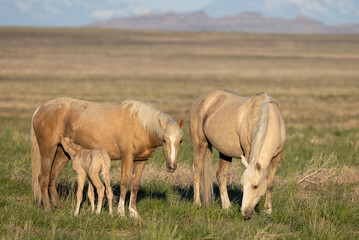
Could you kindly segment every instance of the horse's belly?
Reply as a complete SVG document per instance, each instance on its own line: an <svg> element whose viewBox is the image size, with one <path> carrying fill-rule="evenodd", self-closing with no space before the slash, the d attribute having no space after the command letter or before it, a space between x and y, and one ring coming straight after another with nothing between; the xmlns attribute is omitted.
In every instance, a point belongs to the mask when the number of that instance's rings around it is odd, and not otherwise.
<svg viewBox="0 0 359 240"><path fill-rule="evenodd" d="M240 156L244 154L243 153L240 143L238 132L226 127L228 125L222 125L222 127L221 127L217 125L215 128L205 129L205 134L207 138L211 145L221 153L227 156L235 158L240 158Z"/></svg>

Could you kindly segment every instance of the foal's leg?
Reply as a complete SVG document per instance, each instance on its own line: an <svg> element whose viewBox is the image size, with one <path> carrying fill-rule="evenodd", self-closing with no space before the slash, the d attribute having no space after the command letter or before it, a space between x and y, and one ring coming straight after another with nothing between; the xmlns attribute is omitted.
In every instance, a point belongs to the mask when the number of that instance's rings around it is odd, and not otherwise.
<svg viewBox="0 0 359 240"><path fill-rule="evenodd" d="M54 205L54 206L59 208L61 206L56 188L56 181L58 176L63 169L67 164L69 161L69 159L65 154L62 148L61 147L57 147L57 149L54 161L52 165L50 176L49 185L49 190L52 201Z"/></svg>
<svg viewBox="0 0 359 240"><path fill-rule="evenodd" d="M96 188L98 195L98 202L96 212L98 215L101 211L104 194L105 187L104 186L99 178L98 173L93 172L89 172L89 176L90 180Z"/></svg>
<svg viewBox="0 0 359 240"><path fill-rule="evenodd" d="M138 218L139 217L137 212L136 201L137 197L137 193L139 189L140 181L144 168L146 164L147 160L143 161L134 161L132 177L131 192L129 208L129 211L130 217L134 218Z"/></svg>
<svg viewBox="0 0 359 240"><path fill-rule="evenodd" d="M231 163L232 159L233 158L224 155L220 153L220 158L219 167L216 173L217 180L219 185L219 188L221 196L222 207L223 209L227 209L231 206L230 201L228 196L227 187L227 177L228 169Z"/></svg>
<svg viewBox="0 0 359 240"><path fill-rule="evenodd" d="M267 213L271 213L272 211L272 193L274 185L274 179L275 173L281 159L282 155L282 153L281 153L271 160L268 170L267 187L266 197L264 207L265 205L265 210Z"/></svg>
<svg viewBox="0 0 359 240"><path fill-rule="evenodd" d="M93 212L95 208L94 199L95 201L94 192L94 187L91 181L89 181L88 193L88 197L91 205L91 211Z"/></svg>
<svg viewBox="0 0 359 240"><path fill-rule="evenodd" d="M133 160L133 156L129 154L128 154L124 156L122 160L121 173L121 182L120 187L121 185L120 194L120 198L118 206L118 212L121 216L125 216L125 209L124 205L127 192L130 180L131 172L131 168Z"/></svg>
<svg viewBox="0 0 359 240"><path fill-rule="evenodd" d="M76 216L78 215L80 207L82 201L83 193L84 183L86 178L86 174L82 169L78 169L77 172L77 182L78 186L77 193L77 203L76 208L74 214Z"/></svg>
<svg viewBox="0 0 359 240"><path fill-rule="evenodd" d="M103 173L103 179L105 183L106 189L106 195L108 200L109 210L109 214L112 214L112 204L113 194L112 189L110 184L111 180L110 175L110 169L107 170L107 171Z"/></svg>

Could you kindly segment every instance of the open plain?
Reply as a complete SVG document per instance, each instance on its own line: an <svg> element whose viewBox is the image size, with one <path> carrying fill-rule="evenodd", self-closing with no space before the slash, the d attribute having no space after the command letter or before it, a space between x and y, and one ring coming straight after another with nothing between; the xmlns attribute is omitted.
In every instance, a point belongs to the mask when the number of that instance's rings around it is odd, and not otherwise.
<svg viewBox="0 0 359 240"><path fill-rule="evenodd" d="M252 239L359 239L359 36L319 35L285 35L221 33L169 32L108 30L80 28L14 28L0 27L0 239ZM182 117L185 121L184 138L178 157L178 170L172 174L165 172L165 161L160 148L148 163L145 169L138 198L138 210L141 220L108 215L107 204L100 215L91 214L88 199L83 202L79 217L72 216L76 203L76 175L69 164L59 176L58 187L62 208L47 212L34 204L31 186L30 122L33 111L45 101L62 96L67 96L91 101L115 103L129 98L151 102L178 120ZM244 221L240 213L241 192L239 181L244 168L238 159L233 160L228 177L229 183L228 189L232 206L229 210L221 210L219 191L215 182L216 201L209 206L197 207L193 205L193 193L191 175L193 156L188 131L188 113L192 103L200 96L211 89L228 89L248 96L266 90L278 103L287 126L287 143L276 175L273 196L273 213L267 216L263 211L264 198L258 203L256 215L250 221ZM113 190L115 195L114 205L118 202L121 161L113 161L111 169ZM216 170L219 156L215 154L214 164Z"/></svg>

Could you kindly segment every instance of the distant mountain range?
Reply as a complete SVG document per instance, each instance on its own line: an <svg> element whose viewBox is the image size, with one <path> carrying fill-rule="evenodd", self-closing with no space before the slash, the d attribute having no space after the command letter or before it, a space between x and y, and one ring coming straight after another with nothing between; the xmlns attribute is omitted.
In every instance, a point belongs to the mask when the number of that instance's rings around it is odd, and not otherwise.
<svg viewBox="0 0 359 240"><path fill-rule="evenodd" d="M133 16L147 14L157 14L159 18L165 13L169 11L174 11L187 14L177 17L180 18L190 19L194 15L189 12L201 11L205 12L208 16L203 16L204 19L209 16L215 19L207 19L208 23L202 23L204 29L223 28L219 22L225 22L231 18L250 18L257 21L264 21L276 19L275 24L285 25L292 24L297 21L296 16L306 16L306 17L323 23L329 26L335 26L352 23L359 23L359 0L203 0L199 1L187 0L156 1L142 0L77 0L73 1L69 0L0 0L0 26L45 26L72 27L81 26L96 21L101 21L116 18L132 18ZM339 26L339 32L349 28L347 31L352 32L356 25ZM261 14L263 17L249 17L239 13L244 13L252 12ZM285 19L288 21L279 23L278 18ZM234 29L242 29L246 30L245 26L237 27ZM176 16L168 17L175 20ZM333 29L325 30L331 32ZM253 30L252 25L249 30ZM300 21L304 20L300 17Z"/></svg>
<svg viewBox="0 0 359 240"><path fill-rule="evenodd" d="M213 17L223 17L223 16L236 14L240 12L257 12L267 17L272 17L288 19L292 19L296 16L301 15L320 21L328 25L336 25L350 23L359 23L359 0L214 0L213 2L201 9Z"/></svg>
<svg viewBox="0 0 359 240"><path fill-rule="evenodd" d="M104 21L92 22L85 27L104 28L114 28L140 30L159 30L182 31L211 31L234 32L278 33L305 34L359 34L359 24L348 24L333 26L329 26L321 22L305 16L300 15L293 19L266 17L258 13L242 13L216 18L211 17L204 12L198 12L182 14L174 12L169 12L161 14L149 14L118 19L115 18Z"/></svg>

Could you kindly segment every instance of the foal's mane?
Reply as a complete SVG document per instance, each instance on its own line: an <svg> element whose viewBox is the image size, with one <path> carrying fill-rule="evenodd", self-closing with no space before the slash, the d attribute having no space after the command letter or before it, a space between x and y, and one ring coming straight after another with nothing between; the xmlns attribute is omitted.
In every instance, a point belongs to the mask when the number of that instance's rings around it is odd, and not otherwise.
<svg viewBox="0 0 359 240"><path fill-rule="evenodd" d="M271 103L275 103L275 102L271 96L270 96L265 92L259 94L265 94L265 98L263 102L261 103L259 107L259 111L257 112L257 116L260 115L258 119L254 125L252 129L251 138L251 147L249 160L250 164L252 161L257 162L258 160L258 156L263 144L266 134L268 126L269 107L268 104Z"/></svg>
<svg viewBox="0 0 359 240"><path fill-rule="evenodd" d="M153 133L157 135L160 139L161 140L163 140L163 130L159 123L159 119L165 122L166 123L175 121L167 114L158 109L157 107L152 104L129 99L122 102L122 107L126 107L126 106L130 105L129 112L130 117L132 117L136 114L137 115L137 119L142 127L144 129L151 133Z"/></svg>

